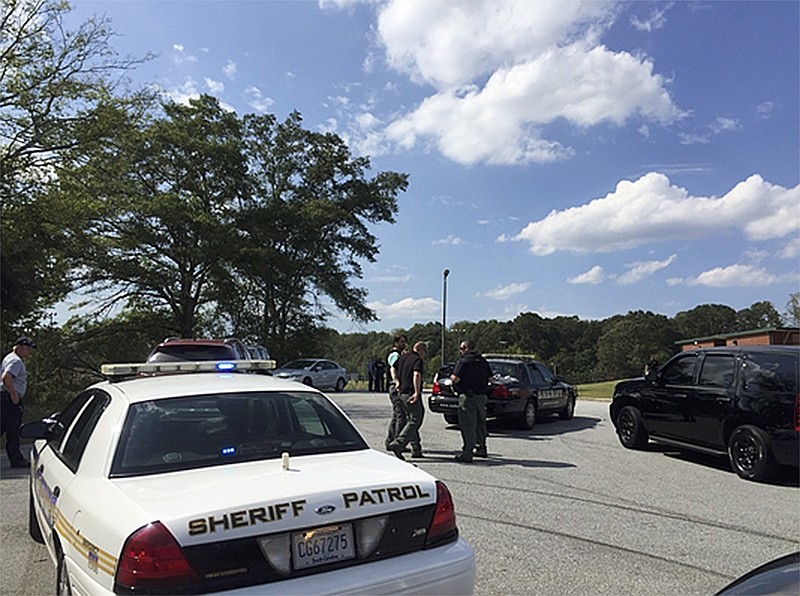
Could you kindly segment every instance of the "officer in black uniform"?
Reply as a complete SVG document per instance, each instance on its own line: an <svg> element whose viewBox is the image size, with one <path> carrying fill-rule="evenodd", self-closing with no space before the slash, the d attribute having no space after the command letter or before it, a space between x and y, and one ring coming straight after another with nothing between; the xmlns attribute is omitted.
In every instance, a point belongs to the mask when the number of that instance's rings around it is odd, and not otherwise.
<svg viewBox="0 0 800 596"><path fill-rule="evenodd" d="M475 352L476 343L469 338L461 342L459 349L461 356L454 368L451 378L459 399L458 419L462 438L462 452L455 456L456 461L467 463L472 462L473 456L482 457L488 457L486 442L487 437L486 422L486 406L489 381L493 373L487 361L479 354Z"/></svg>
<svg viewBox="0 0 800 596"><path fill-rule="evenodd" d="M392 452L400 459L405 459L402 453L406 445L410 443L412 448L412 458L424 458L419 431L424 418L424 410L422 393L423 385L424 365L423 360L427 352L427 347L425 343L420 341L415 343L412 351L402 354L395 362L393 366L399 385L398 400L404 409L406 417L406 422L393 441L387 445L387 449Z"/></svg>

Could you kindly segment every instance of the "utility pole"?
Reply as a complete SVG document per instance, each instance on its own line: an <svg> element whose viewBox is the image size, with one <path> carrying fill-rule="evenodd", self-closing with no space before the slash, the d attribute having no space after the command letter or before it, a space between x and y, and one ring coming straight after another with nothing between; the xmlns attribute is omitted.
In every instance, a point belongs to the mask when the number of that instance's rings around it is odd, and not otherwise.
<svg viewBox="0 0 800 596"><path fill-rule="evenodd" d="M450 270L448 269L444 269L443 274L443 287L442 310L442 319L441 342L441 365L445 366L446 342L445 338L446 332L446 311L447 289L447 280Z"/></svg>

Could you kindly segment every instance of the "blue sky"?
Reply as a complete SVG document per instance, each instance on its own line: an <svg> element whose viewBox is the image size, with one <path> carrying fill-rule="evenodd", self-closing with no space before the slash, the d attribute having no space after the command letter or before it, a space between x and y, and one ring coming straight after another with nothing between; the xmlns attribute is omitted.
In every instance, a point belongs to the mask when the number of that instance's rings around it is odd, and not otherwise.
<svg viewBox="0 0 800 596"><path fill-rule="evenodd" d="M117 34L112 45L121 55L157 55L133 73L138 84L152 84L177 102L207 92L238 114L270 112L281 119L298 109L308 129L337 132L357 155L370 155L374 172L388 170L409 173L409 189L400 195L397 224L374 227L381 249L376 263L365 263L361 285L380 320L364 327L343 319L330 322L342 332L404 328L442 318L442 271L448 268L447 321L510 320L522 312L600 319L638 309L669 315L703 304L720 303L740 309L767 299L782 313L791 293L800 290L800 1L633 2L376 0L155 2L74 0L73 20L106 14Z"/></svg>

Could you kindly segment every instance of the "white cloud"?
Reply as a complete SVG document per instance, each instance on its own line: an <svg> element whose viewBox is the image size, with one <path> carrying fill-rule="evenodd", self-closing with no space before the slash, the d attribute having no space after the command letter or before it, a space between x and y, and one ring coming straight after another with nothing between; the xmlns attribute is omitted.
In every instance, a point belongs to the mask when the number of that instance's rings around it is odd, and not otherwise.
<svg viewBox="0 0 800 596"><path fill-rule="evenodd" d="M230 60L228 60L226 64L223 68L223 72L227 78L233 80L237 72L238 68L236 63Z"/></svg>
<svg viewBox="0 0 800 596"><path fill-rule="evenodd" d="M530 283L513 283L505 286L498 287L488 291L485 294L486 297L496 300L505 300L522 293L526 291L531 285Z"/></svg>
<svg viewBox="0 0 800 596"><path fill-rule="evenodd" d="M631 17L630 22L633 27L639 31L648 32L663 28L666 22L666 12L673 6L673 2L662 8L652 8L648 18L641 20L637 17Z"/></svg>
<svg viewBox="0 0 800 596"><path fill-rule="evenodd" d="M793 238L779 251L777 256L782 259L796 259L800 258L800 237Z"/></svg>
<svg viewBox="0 0 800 596"><path fill-rule="evenodd" d="M791 273L780 275L771 274L765 268L739 264L736 264L724 267L719 267L703 272L697 276L684 279L674 278L669 280L670 285L706 286L711 287L746 287L767 286L794 280L800 280L800 273Z"/></svg>
<svg viewBox="0 0 800 596"><path fill-rule="evenodd" d="M724 131L741 130L741 122L737 119L722 117L717 117L713 123L709 127L713 133L718 134Z"/></svg>
<svg viewBox="0 0 800 596"><path fill-rule="evenodd" d="M595 265L589 270L572 278L568 278L568 283L573 284L583 284L596 285L601 283L607 278L601 265Z"/></svg>
<svg viewBox="0 0 800 596"><path fill-rule="evenodd" d="M763 120L767 120L771 118L775 108L774 102L770 101L766 101L759 104L756 108L756 112L757 118Z"/></svg>
<svg viewBox="0 0 800 596"><path fill-rule="evenodd" d="M465 244L464 240L459 237L451 235L448 235L446 238L438 239L431 242L432 245L444 245L457 246Z"/></svg>
<svg viewBox="0 0 800 596"><path fill-rule="evenodd" d="M180 64L188 62L193 63L198 61L195 55L187 54L183 45L175 43L177 44L173 44L173 49L175 52L173 55L173 60L178 64Z"/></svg>
<svg viewBox="0 0 800 596"><path fill-rule="evenodd" d="M456 162L470 164L482 161L495 164L545 163L569 157L574 152L557 141L542 138L537 127L562 119L584 128L606 122L619 125L638 115L665 124L682 118L682 113L672 104L661 76L652 74L653 64L626 53L613 53L601 45L587 50L581 43L553 48L522 64L499 67L482 88L474 85L460 89L449 88L427 98L415 110L391 123L386 130L387 137L401 147L409 148L422 141L431 143L443 154Z"/></svg>
<svg viewBox="0 0 800 596"><path fill-rule="evenodd" d="M566 0L520 0L456 2L431 2L427 0L393 0L375 4L378 15L377 34L390 66L418 83L432 86L435 92L385 127L386 140L402 150L418 145L435 149L458 163L524 164L550 162L569 158L575 151L556 139L543 138L540 128L562 119L583 128L605 123L622 125L635 118L667 125L686 116L671 100L664 77L654 72L653 62L645 57L608 49L598 41L617 15L619 3ZM342 4L328 1L325 6Z"/></svg>
<svg viewBox="0 0 800 596"><path fill-rule="evenodd" d="M404 275L397 275L392 276L390 275L369 277L371 282L388 283L407 283L413 279L413 274L406 274Z"/></svg>
<svg viewBox="0 0 800 596"><path fill-rule="evenodd" d="M207 86L211 94L220 93L224 91L225 87L224 83L205 77L204 79Z"/></svg>
<svg viewBox="0 0 800 596"><path fill-rule="evenodd" d="M612 193L583 205L549 213L544 219L530 223L515 236L503 235L498 240L515 240L529 242L532 254L547 255L557 251L586 252L613 252L671 239L697 239L730 232L736 228L747 238L754 241L780 238L800 231L800 185L789 189L766 182L756 174L737 185L722 197L691 197L685 189L672 185L666 175L649 173L634 181L621 181Z"/></svg>
<svg viewBox="0 0 800 596"><path fill-rule="evenodd" d="M189 99L197 99L200 97L200 93L197 87L197 82L188 77L182 85L165 91L164 93L168 98L177 103L184 105L189 105Z"/></svg>
<svg viewBox="0 0 800 596"><path fill-rule="evenodd" d="M381 319L396 319L408 317L418 320L427 316L435 316L441 313L441 302L431 298L424 298L418 299L409 297L390 304L379 301L367 303L367 306L375 311Z"/></svg>
<svg viewBox="0 0 800 596"><path fill-rule="evenodd" d="M244 97L249 107L260 113L266 112L274 102L272 98L264 96L259 88L254 86L248 86L243 93Z"/></svg>
<svg viewBox="0 0 800 596"><path fill-rule="evenodd" d="M677 256L674 254L664 260L660 261L654 261L638 262L628 265L628 271L618 277L617 282L622 285L630 285L636 283L649 276L667 267L676 260Z"/></svg>

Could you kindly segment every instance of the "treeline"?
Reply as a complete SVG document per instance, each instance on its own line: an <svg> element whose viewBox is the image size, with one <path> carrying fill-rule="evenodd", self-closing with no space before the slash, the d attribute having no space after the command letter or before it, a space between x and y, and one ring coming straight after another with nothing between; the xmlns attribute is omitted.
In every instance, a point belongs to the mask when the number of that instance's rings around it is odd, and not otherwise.
<svg viewBox="0 0 800 596"><path fill-rule="evenodd" d="M567 317L544 318L534 313L524 313L509 321L458 322L446 328L444 362L451 362L456 358L458 342L466 336L475 339L481 352L527 354L547 363L558 375L575 384L611 380L639 375L645 362L652 356L662 362L678 350L677 341L725 333L797 324L797 307L782 317L769 301L761 301L739 311L725 305L708 304L678 313L673 317L642 311L635 311L598 321ZM101 320L75 317L63 326L44 326L31 331L39 345L29 361L30 403L36 414L57 410L72 396L100 377L98 372L102 363L142 362L155 344L163 340L172 320L168 315L143 310L126 312L118 316ZM372 356L385 357L396 333L406 333L411 341L425 341L429 347L427 369L431 376L442 362L442 324L431 322L389 332L339 333L333 329L320 327L295 338L293 350L278 358L279 365L298 356L327 357L338 361L351 372L366 379L367 363ZM789 305L796 305L798 295L793 295Z"/></svg>
<svg viewBox="0 0 800 596"><path fill-rule="evenodd" d="M443 362L453 362L457 356L457 347L461 339L469 337L477 342L478 350L484 353L510 353L531 355L546 363L560 376L574 383L586 383L617 379L640 375L645 362L654 357L661 363L679 350L678 341L720 334L797 324L796 306L782 317L770 301L762 301L738 311L726 305L712 304L701 305L671 317L644 311L635 311L601 320L582 320L577 317L544 318L534 313L523 313L510 321L457 322L446 329L444 359L441 346L441 323L430 323L400 330L408 335L410 342L425 341L428 345L428 368L432 372ZM337 359L350 371L356 371L364 378L368 359L374 355L385 356L391 346L393 334L372 332L360 334L331 334L327 339L328 355ZM788 306L796 305L797 295L793 295Z"/></svg>

